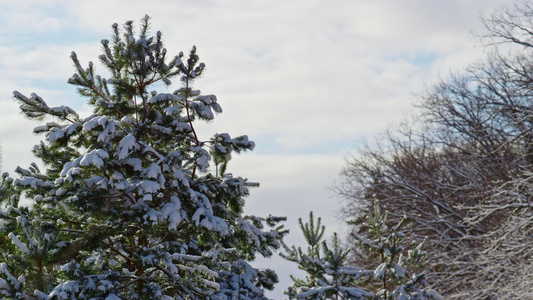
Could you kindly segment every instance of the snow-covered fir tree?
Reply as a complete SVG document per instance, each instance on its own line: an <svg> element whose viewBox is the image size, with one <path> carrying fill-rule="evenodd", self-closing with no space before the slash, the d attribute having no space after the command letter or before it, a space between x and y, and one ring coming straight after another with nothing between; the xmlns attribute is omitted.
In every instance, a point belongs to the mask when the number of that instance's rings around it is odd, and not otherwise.
<svg viewBox="0 0 533 300"><path fill-rule="evenodd" d="M325 227L321 223L320 217L315 220L312 212L310 211L309 222L304 224L300 217L299 224L308 246L305 252L300 248L284 246L286 253L281 252L280 255L287 260L297 263L299 268L307 273L306 278L300 279L290 275L294 283L287 292L290 298L295 296L299 299L336 299L339 297L350 296L355 297L372 296L372 293L356 286L357 283L361 277L370 275L370 272L357 267L348 266L347 258L348 252L339 245L337 234L334 234L331 247L323 238Z"/></svg>
<svg viewBox="0 0 533 300"><path fill-rule="evenodd" d="M111 74L108 79L97 75L91 61L85 69L74 52L70 55L77 72L68 80L94 108L94 114L83 118L68 106L50 107L39 95L26 96L16 91L13 95L27 118L46 122L33 130L46 138L32 149L46 168L42 173L35 163L26 169L18 168L16 180L5 173L1 178L0 197L0 294L3 299L264 299L264 289L271 289L278 280L274 271L256 269L248 263L257 255L271 256L286 232L279 223L284 217L243 216L243 209L249 187L256 185L224 171L233 154L254 149L254 143L246 136L232 137L226 133L217 134L209 139L201 139L194 127L197 121L210 121L222 110L214 95L203 95L192 87L194 80L204 73L205 64L201 64L195 47L187 54L169 55L163 45L161 32L150 37L148 15L141 21L137 35L131 20L121 27L114 23L112 40L102 40L103 53L99 58ZM156 86L170 86L175 78L182 83L173 93L160 93L151 90ZM22 196L33 200L29 207L18 205Z"/></svg>
<svg viewBox="0 0 533 300"><path fill-rule="evenodd" d="M300 227L308 245L306 251L294 246L289 247L283 243L285 252L280 255L290 261L297 263L299 268L306 272L306 279L301 279L291 276L294 282L287 292L290 299L389 299L408 300L442 299L435 291L423 287L425 283L425 272L418 274L407 270L420 267L424 257L424 253L421 249L424 242L413 245L412 249L406 250L402 243L404 235L401 231L404 220L389 228L387 224L388 213L383 211L376 199L373 205L368 211L364 220L359 223L360 233L353 231L352 236L360 250L369 252L366 257L377 264L374 270L368 270L351 264L349 258L350 248L345 249L339 243L336 232L333 236L331 245L323 238L325 227L321 225L321 218L315 220L312 212L310 213L309 222L304 224L299 218Z"/></svg>

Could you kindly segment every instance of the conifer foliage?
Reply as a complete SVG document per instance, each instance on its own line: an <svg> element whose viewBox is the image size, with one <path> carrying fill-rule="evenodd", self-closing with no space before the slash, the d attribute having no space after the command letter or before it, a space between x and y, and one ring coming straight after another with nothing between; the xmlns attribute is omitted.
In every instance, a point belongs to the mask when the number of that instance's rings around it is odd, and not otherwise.
<svg viewBox="0 0 533 300"><path fill-rule="evenodd" d="M425 282L425 272L417 274L414 270L421 267L425 254L421 249L424 242L413 245L412 249L406 250L402 242L404 235L401 230L404 220L389 228L388 224L388 213L382 209L376 199L373 206L366 214L365 218L357 221L360 231L351 233L359 250L367 252L366 257L371 262L378 262L373 270L369 270L350 264L349 255L352 248L343 248L339 243L336 232L333 237L331 246L323 237L325 227L321 225L321 218L315 221L312 211L310 215L309 222L304 224L299 218L301 230L308 244L306 252L294 246L290 247L284 244L285 253L280 255L290 261L297 263L299 268L307 273L305 280L292 277L294 283L287 292L291 298L304 299L399 299L403 300L412 299L442 299L434 290L424 288Z"/></svg>
<svg viewBox="0 0 533 300"><path fill-rule="evenodd" d="M95 110L91 116L81 117L68 106L51 107L38 95L25 96L17 91L13 93L24 115L31 119L49 121L33 130L46 138L32 150L46 168L42 173L35 163L27 169L17 168L20 178L14 179L4 173L0 193L1 208L0 215L0 294L3 299L225 299L232 296L241 299L264 299L263 289L271 289L278 279L273 270L257 270L248 263L258 254L269 256L278 248L285 232L279 222L285 218L271 216L264 218L243 215L244 200L253 184L244 179L224 172L232 154L252 150L255 144L245 136L233 138L227 133L217 134L209 140L202 140L194 128L197 121L210 121L222 110L214 95L203 95L192 87L194 80L204 73L205 65L201 64L195 47L188 53L170 57L163 45L161 32L149 37L149 16L141 20L138 36L131 21L125 23L123 29L114 23L112 40L102 40L103 53L99 58L112 75L107 79L97 75L91 61L85 69L74 52L70 55L77 72L68 80ZM172 93L160 93L150 90L157 86L170 86L175 78L181 81L181 87ZM18 206L20 197L34 199L30 207Z"/></svg>

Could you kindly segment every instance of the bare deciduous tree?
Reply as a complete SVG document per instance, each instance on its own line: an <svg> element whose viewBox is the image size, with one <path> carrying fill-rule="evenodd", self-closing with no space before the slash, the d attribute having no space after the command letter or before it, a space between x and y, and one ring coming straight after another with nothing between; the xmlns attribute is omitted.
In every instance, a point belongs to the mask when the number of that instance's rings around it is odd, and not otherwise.
<svg viewBox="0 0 533 300"><path fill-rule="evenodd" d="M532 229L533 225L531 192L533 177L533 6L524 1L507 10L502 10L483 20L488 33L483 37L493 45L506 44L506 49L494 48L484 61L473 65L460 74L451 76L424 92L419 98L420 116L414 121L408 121L400 127L385 134L373 145L361 150L358 155L349 159L333 189L345 200L344 215L347 219L359 218L361 209L375 195L391 213L391 217L398 219L406 215L409 221L410 238L420 240L427 236L428 266L431 276L428 281L446 297L461 299L492 299L529 299L533 285L531 260L529 256L533 245Z"/></svg>

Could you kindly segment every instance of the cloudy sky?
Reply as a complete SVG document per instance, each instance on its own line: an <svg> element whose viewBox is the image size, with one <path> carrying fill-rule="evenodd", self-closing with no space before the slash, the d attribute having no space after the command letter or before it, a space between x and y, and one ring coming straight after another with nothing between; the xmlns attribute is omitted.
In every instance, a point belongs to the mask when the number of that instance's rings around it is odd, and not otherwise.
<svg viewBox="0 0 533 300"><path fill-rule="evenodd" d="M185 53L195 44L208 72L194 86L205 94L216 94L224 111L211 125L201 127L206 140L214 132L227 132L234 136L246 134L257 143L255 150L235 158L228 171L261 183L261 187L253 191L247 203L247 213L261 215L271 214L289 216L288 226L292 231L287 244L301 244L297 226L298 217L305 218L310 210L321 216L330 230L343 231L343 224L335 218L340 203L327 189L343 166L345 157L362 142L400 121L411 111L417 93L452 71L458 71L483 56L483 51L470 32L481 29L478 16L510 4L509 0L251 0L217 0L87 1L14 1L0 0L0 139L3 149L3 171L13 172L17 165L28 166L32 159L30 149L40 139L31 133L36 124L24 119L11 99L14 89L28 95L35 91L52 105L68 105L88 116L90 110L66 82L74 70L69 59L70 51L76 51L83 66L90 61L97 62L101 39L111 37L111 24L140 19L146 14L152 16L152 29L162 31L169 54ZM281 282L271 297L281 298L280 291L291 284L287 274L296 272L296 267L276 258L258 263L278 269Z"/></svg>

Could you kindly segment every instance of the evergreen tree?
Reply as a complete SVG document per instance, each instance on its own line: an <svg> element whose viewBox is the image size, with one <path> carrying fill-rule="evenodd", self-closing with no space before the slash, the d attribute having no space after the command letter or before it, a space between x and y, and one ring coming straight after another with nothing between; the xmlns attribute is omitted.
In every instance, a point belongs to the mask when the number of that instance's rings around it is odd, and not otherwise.
<svg viewBox="0 0 533 300"><path fill-rule="evenodd" d="M361 277L368 277L371 273L357 267L346 266L348 252L339 245L337 235L333 235L332 248L323 238L325 226L321 225L321 218L317 218L315 226L315 220L312 212L310 212L309 219L309 223L303 223L300 217L299 224L308 246L305 252L300 248L294 246L290 247L284 244L284 248L287 253L279 253L282 257L290 261L297 263L299 268L307 273L306 279L299 279L291 275L294 285L287 291L290 297L294 296L294 291L297 298L310 299L345 299L341 297L348 295L357 297L372 296L372 293L355 286Z"/></svg>
<svg viewBox="0 0 533 300"><path fill-rule="evenodd" d="M46 138L32 150L47 168L43 173L34 163L27 169L17 168L20 178L12 180L7 174L2 177L0 224L0 294L6 299L172 299L224 298L229 295L247 299L262 299L264 289L272 289L278 278L272 270L257 270L248 263L258 254L269 256L278 248L285 232L278 223L285 218L244 216L243 208L251 186L258 185L224 172L232 154L254 149L254 144L246 135L233 138L227 133L217 134L209 140L201 140L194 127L196 121L210 121L222 110L214 95L203 95L192 87L193 82L205 71L194 46L187 57L182 53L171 58L164 47L161 32L149 37L149 16L142 19L138 37L134 33L133 22L126 22L123 31L114 23L112 41L102 40L103 52L99 59L110 72L111 78L98 77L92 62L84 69L73 51L71 57L77 72L68 80L95 110L91 116L83 118L67 106L49 107L42 98L34 94L29 97L14 91L14 97L27 117L34 120L55 119L35 128L34 132L44 134ZM181 79L181 87L172 93L160 93L150 90L157 85L171 86L173 78ZM21 195L34 200L30 207L18 206Z"/></svg>
<svg viewBox="0 0 533 300"><path fill-rule="evenodd" d="M439 295L432 290L421 288L425 283L425 274L411 273L407 270L420 267L425 254L421 249L424 242L414 245L411 250L406 251L401 243L404 235L401 231L404 220L389 229L387 225L388 213L383 211L376 199L374 205L367 213L364 222L358 222L360 229L360 233L354 232L352 234L359 249L368 251L377 255L366 255L372 262L379 261L379 265L373 270L368 270L355 266L351 266L347 257L352 248L344 249L339 245L337 234L333 234L332 246L322 239L325 227L320 225L321 221L318 217L316 224L311 211L309 223L304 223L299 219L301 229L308 244L306 253L300 248L283 244L286 253L280 255L290 261L297 263L299 268L307 273L306 279L299 279L292 276L294 283L287 292L291 298L294 296L299 299L440 299Z"/></svg>

